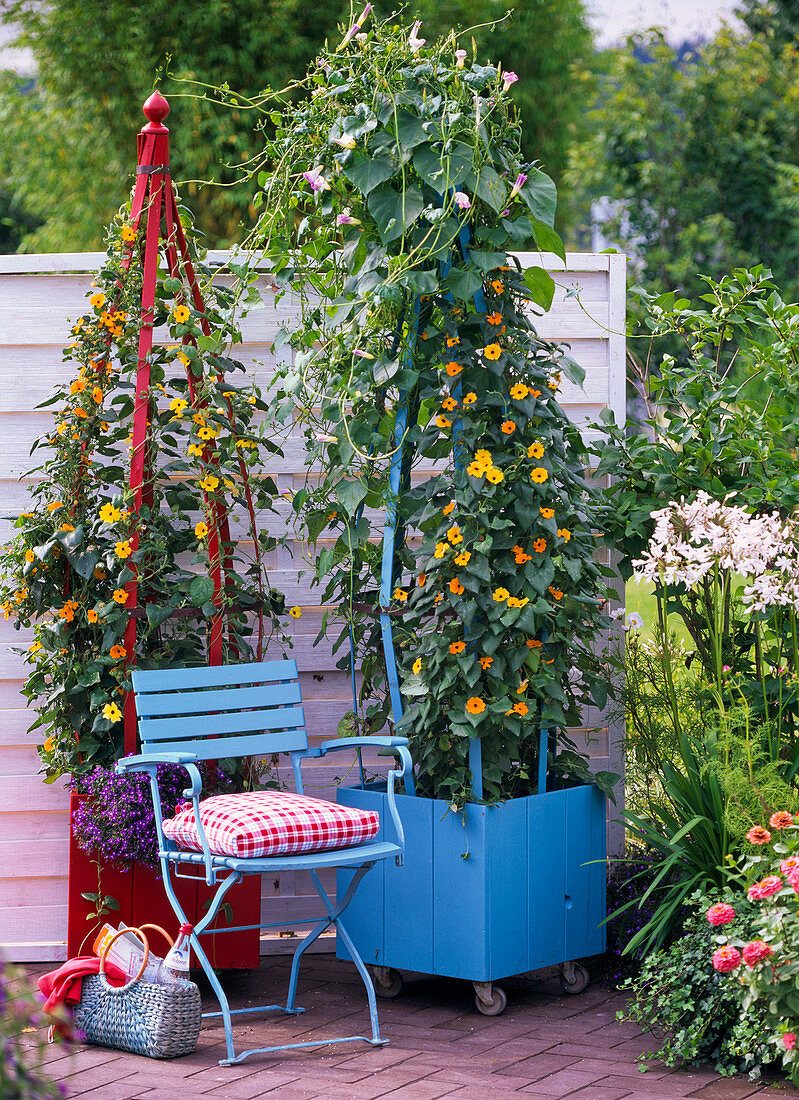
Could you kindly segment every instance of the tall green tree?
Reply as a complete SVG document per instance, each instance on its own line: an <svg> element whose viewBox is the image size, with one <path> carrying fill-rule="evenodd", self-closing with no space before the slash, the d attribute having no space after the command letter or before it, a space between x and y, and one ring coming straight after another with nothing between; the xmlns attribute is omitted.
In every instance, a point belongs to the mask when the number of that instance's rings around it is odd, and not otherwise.
<svg viewBox="0 0 799 1100"><path fill-rule="evenodd" d="M241 224L250 225L252 187L235 168L262 146L245 101L269 88L280 89L303 74L327 36L333 41L351 17L351 0L322 0L314 5L297 0L127 0L0 0L0 18L20 29L22 43L32 48L39 75L32 91L12 73L0 78L0 124L5 135L0 154L0 178L18 208L40 224L32 233L22 226L22 247L30 251L92 248L100 245L99 227L107 221L108 211L124 200L132 179L133 133L144 121L139 108L158 80L173 109L168 123L177 133L173 160L178 181L215 180L221 187L204 188L196 181L182 188L210 245L222 245L242 239ZM560 183L570 145L579 135L585 107L584 82L579 74L590 60L593 44L582 0L442 0L419 0L396 18L409 24L412 16L423 19L422 35L432 39L454 27L478 27L460 41L470 52L472 32L481 53L520 77L512 92L524 126L524 156L538 161ZM225 83L240 96L235 106L187 94ZM164 76L166 71L198 81L200 86L182 85Z"/></svg>
<svg viewBox="0 0 799 1100"><path fill-rule="evenodd" d="M612 61L596 105L588 117L589 136L573 149L569 177L573 185L582 187L587 205L594 200L594 216L605 237L631 254L637 277L646 288L657 293L672 290L693 294L703 293L700 273L716 279L735 267L768 266L788 296L799 292L796 262L799 232L799 54L792 45L775 54L763 38L723 30L693 59L679 59L660 33L651 32L631 39ZM612 201L596 206L603 195Z"/></svg>

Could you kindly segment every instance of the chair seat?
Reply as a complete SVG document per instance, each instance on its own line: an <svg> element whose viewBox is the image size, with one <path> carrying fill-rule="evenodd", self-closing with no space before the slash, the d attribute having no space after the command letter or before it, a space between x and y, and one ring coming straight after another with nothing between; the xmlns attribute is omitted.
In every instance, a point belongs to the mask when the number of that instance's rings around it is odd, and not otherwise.
<svg viewBox="0 0 799 1100"><path fill-rule="evenodd" d="M396 856L402 851L397 844L377 841L367 843L349 848L271 857L239 858L221 855L210 855L213 866L243 873L267 873L272 871L332 867L360 866L365 863ZM174 863L205 865L205 859L202 853L180 850L159 853Z"/></svg>

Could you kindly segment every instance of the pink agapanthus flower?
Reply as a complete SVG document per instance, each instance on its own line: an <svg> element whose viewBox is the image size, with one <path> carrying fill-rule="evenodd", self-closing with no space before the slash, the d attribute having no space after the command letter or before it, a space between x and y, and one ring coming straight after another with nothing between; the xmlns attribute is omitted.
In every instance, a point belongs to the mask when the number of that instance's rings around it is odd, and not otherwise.
<svg viewBox="0 0 799 1100"><path fill-rule="evenodd" d="M736 915L733 906L727 903L716 903L707 910L707 919L710 924L714 926L722 926L730 923L734 920Z"/></svg>
<svg viewBox="0 0 799 1100"><path fill-rule="evenodd" d="M796 1033L787 1032L782 1035L782 1043L786 1051L794 1049L797 1039Z"/></svg>
<svg viewBox="0 0 799 1100"><path fill-rule="evenodd" d="M751 969L759 963L768 958L772 955L772 949L768 944L761 940L754 940L744 946L742 953L743 960L747 967Z"/></svg>
<svg viewBox="0 0 799 1100"><path fill-rule="evenodd" d="M455 56L458 69L463 69L467 53L466 49L459 49L455 51Z"/></svg>
<svg viewBox="0 0 799 1100"><path fill-rule="evenodd" d="M523 173L519 173L514 183L509 196L509 201L517 196L528 177Z"/></svg>
<svg viewBox="0 0 799 1100"><path fill-rule="evenodd" d="M519 80L519 78L515 72L510 71L503 74L503 91L507 92L511 86Z"/></svg>
<svg viewBox="0 0 799 1100"><path fill-rule="evenodd" d="M776 875L766 877L758 882L751 885L748 889L747 894L750 900L762 900L777 893L783 886L783 881L781 877Z"/></svg>
<svg viewBox="0 0 799 1100"><path fill-rule="evenodd" d="M727 973L736 969L740 966L742 959L741 953L734 947L729 945L717 949L714 953L712 959L712 964L715 969L722 973Z"/></svg>
<svg viewBox="0 0 799 1100"><path fill-rule="evenodd" d="M460 209L469 209L472 205L469 197L465 192L459 191L455 191L453 195L453 203Z"/></svg>
<svg viewBox="0 0 799 1100"><path fill-rule="evenodd" d="M321 173L323 166L320 165L308 172L303 173L304 178L309 184L314 192L330 189L330 185Z"/></svg>

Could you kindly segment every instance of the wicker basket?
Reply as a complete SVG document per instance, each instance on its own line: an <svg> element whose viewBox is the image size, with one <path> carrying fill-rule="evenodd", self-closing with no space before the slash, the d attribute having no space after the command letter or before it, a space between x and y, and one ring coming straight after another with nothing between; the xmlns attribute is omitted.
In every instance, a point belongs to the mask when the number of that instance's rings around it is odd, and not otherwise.
<svg viewBox="0 0 799 1100"><path fill-rule="evenodd" d="M111 986L104 972L106 956L116 936L107 945L101 957L100 974L83 979L81 1000L72 1011L75 1029L83 1033L87 1042L116 1048L154 1058L167 1059L189 1054L195 1050L201 1025L201 1003L198 987L191 981L181 980L168 984L153 983L141 980L149 955L149 945L142 929L126 929L135 933L142 939L145 947L144 958L138 975L121 988Z"/></svg>

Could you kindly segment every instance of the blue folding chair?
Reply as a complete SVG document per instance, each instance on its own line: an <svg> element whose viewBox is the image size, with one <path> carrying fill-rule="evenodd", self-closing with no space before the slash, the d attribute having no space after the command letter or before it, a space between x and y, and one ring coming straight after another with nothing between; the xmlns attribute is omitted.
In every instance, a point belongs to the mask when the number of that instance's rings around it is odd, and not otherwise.
<svg viewBox="0 0 799 1100"><path fill-rule="evenodd" d="M377 1046L388 1042L380 1037L375 990L369 973L341 919L363 876L377 861L392 857L401 865L404 851L404 836L394 797L396 780L402 779L409 794L413 792L412 763L405 738L384 736L355 737L323 742L317 749L309 747L295 660L286 660L216 667L134 670L132 676L143 753L118 761L117 771L143 771L149 775L153 798L160 859L166 893L180 923L189 923L174 890L172 876L190 878L178 870L192 865L204 867L206 883L219 886L210 906L190 936L192 947L219 1001L221 1012L206 1013L206 1017L223 1017L227 1054L219 1065L232 1065L253 1054L360 1040ZM270 755L283 752L290 754L298 795L303 793L301 764L304 759L322 757L331 751L360 748L371 745L390 750L399 757L401 768L388 771L388 799L397 841L366 842L344 849L273 857L241 858L212 854L200 821L201 776L197 766L200 761ZM286 1004L231 1010L226 996L199 940L214 919L231 887L247 875L307 869L327 914L320 920L315 917L287 922L230 927L222 932L316 922L294 951ZM304 1012L295 1004L300 962L306 949L330 926L335 926L365 984L371 1020L371 1037L357 1035L251 1049L235 1054L231 1016L262 1011ZM191 784L184 794L192 800L203 852L182 850L164 835L156 771L161 763L179 764L187 770ZM344 896L331 901L318 878L319 868L355 868L355 873Z"/></svg>

